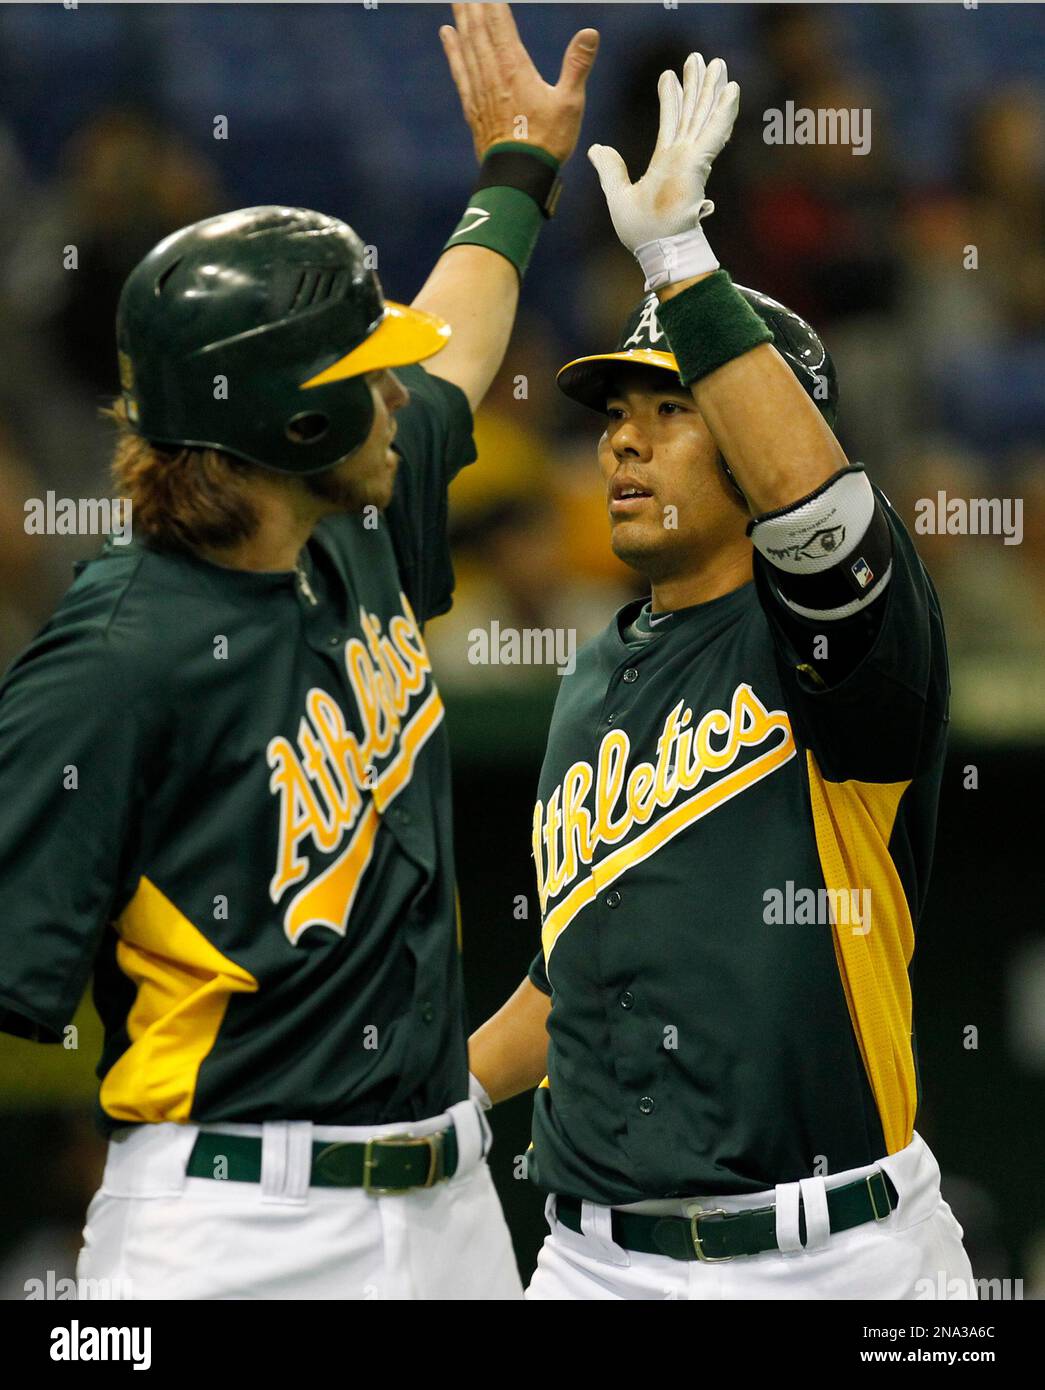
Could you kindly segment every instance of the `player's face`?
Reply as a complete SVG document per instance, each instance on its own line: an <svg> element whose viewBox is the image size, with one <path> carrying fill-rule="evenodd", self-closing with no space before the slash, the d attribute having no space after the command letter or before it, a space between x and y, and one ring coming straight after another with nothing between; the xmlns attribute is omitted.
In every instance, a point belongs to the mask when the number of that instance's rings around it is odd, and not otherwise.
<svg viewBox="0 0 1045 1390"><path fill-rule="evenodd" d="M391 501L399 458L391 447L396 429L394 413L408 402L409 393L392 370L370 372L366 378L374 405L374 418L369 434L360 447L328 471L305 479L310 494L330 504L328 510L359 512L365 507L374 506L383 511Z"/></svg>
<svg viewBox="0 0 1045 1390"><path fill-rule="evenodd" d="M599 465L606 484L612 548L619 558L655 582L681 574L742 527L742 518L719 466L718 449L689 391L677 384L662 370L630 367L612 381L606 407L607 425L598 447Z"/></svg>

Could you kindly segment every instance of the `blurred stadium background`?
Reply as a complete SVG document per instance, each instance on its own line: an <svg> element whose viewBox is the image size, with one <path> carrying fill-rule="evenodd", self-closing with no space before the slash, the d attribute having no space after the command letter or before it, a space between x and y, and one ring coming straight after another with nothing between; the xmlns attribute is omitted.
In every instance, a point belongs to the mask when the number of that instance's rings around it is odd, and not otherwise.
<svg viewBox="0 0 1045 1390"><path fill-rule="evenodd" d="M603 33L581 148L595 139L621 148L636 178L655 137L655 75L695 48L725 57L744 94L738 130L713 176L712 243L733 277L782 299L819 326L841 377L841 437L850 457L866 463L913 530L915 500L937 496L1023 498L1024 537L918 536L944 605L953 664L953 731L932 889L913 974L924 1098L918 1126L936 1151L979 1278L1023 1279L1025 1297L1045 1292L1045 1118L1045 944L1036 835L1045 773L1045 257L1042 238L1045 30L1039 5L664 6L653 4L519 4L516 19L539 68L553 79L568 35L588 23ZM271 201L311 206L345 218L379 249L379 272L389 297L410 300L455 223L474 176L474 157L436 34L449 6L381 3L376 12L357 5L0 5L0 664L4 667L48 616L95 539L26 536L25 498L107 496L108 433L96 416L116 388L112 313L123 276L162 234L219 210ZM613 236L593 171L580 153L569 166L560 211L535 254L509 359L477 421L480 461L453 488L458 606L429 631L456 752L457 848L472 1021L485 1017L519 982L539 938L528 841L532 800L556 678L549 668L470 665L467 632L496 618L504 625L598 631L635 583L610 555L593 466L597 424L555 392L554 370L573 356L611 343L642 282ZM102 1151L88 1120L98 1035L86 1003L76 1052L0 1040L0 1297L23 1298L23 1280L48 1268L68 1275ZM800 107L870 107L873 148L862 158L839 146L765 146L761 112L791 99ZM542 1232L542 1202L512 1171L528 1140L528 1098L499 1109L493 1165L527 1273ZM62 269L67 245L79 248L79 270ZM213 139L215 116L228 117L228 139ZM962 268L967 246L978 248L978 270ZM515 915L519 895L529 899L529 921Z"/></svg>

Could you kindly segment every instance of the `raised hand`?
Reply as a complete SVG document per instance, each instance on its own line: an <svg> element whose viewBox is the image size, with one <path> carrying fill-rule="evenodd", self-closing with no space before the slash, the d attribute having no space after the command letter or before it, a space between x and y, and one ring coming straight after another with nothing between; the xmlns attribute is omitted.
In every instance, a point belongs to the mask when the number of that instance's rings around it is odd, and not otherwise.
<svg viewBox="0 0 1045 1390"><path fill-rule="evenodd" d="M658 138L646 173L633 185L621 155L614 148L593 144L587 153L599 176L614 227L623 245L632 253L638 247L694 228L715 206L704 194L712 163L730 137L739 107L739 85L727 80L726 62L717 58L706 66L701 55L693 52L684 63L682 84L670 69L659 78L660 120Z"/></svg>
<svg viewBox="0 0 1045 1390"><path fill-rule="evenodd" d="M453 4L452 9L456 27L445 25L439 31L479 160L491 145L504 140L524 141L544 148L563 164L577 144L585 102L585 83L596 58L599 34L589 27L576 33L566 48L557 85L551 86L540 77L520 39L508 4L490 3Z"/></svg>

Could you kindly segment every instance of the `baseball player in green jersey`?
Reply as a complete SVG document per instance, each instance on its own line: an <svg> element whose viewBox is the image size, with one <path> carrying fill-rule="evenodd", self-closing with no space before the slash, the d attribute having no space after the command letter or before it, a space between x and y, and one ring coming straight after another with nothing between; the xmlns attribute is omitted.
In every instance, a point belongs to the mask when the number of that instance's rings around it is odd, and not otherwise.
<svg viewBox="0 0 1045 1390"><path fill-rule="evenodd" d="M61 1039L90 977L105 1031L97 1112L110 1140L103 1184L90 1206L78 1274L96 1289L136 1298L521 1298L522 1287L484 1156L490 1134L468 1085L443 708L425 648L423 623L450 607L453 580L446 538L446 486L475 456L471 416L502 361L528 256L558 191L557 170L575 146L598 35L583 30L568 46L557 86L540 81L503 6L459 6L442 36L482 165L468 209L412 307L385 301L365 245L345 223L313 211L271 205L233 212L187 227L162 241L129 276L120 299L117 481L133 503L134 539L85 564L52 619L8 673L0 690L0 1027L42 1041ZM518 113L528 114L527 141L512 138Z"/></svg>
<svg viewBox="0 0 1045 1390"><path fill-rule="evenodd" d="M722 63L689 56L682 77L662 75L660 135L646 175L633 186L616 151L591 149L617 234L643 267L646 293L615 349L569 363L557 378L565 393L604 415L598 450L615 553L649 580L652 598L624 607L563 680L551 724L532 829L542 920L542 949L522 987L472 1040L471 1068L494 1102L536 1085L530 1176L548 1193L546 1237L529 1298L918 1298L975 1296L961 1231L941 1197L936 1161L914 1128L919 1095L908 971L930 868L949 696L944 630L934 589L900 520L861 467L848 463L832 431L837 395L833 367L820 339L800 318L763 295L736 287L714 257L702 228L708 170L729 136L740 98Z"/></svg>

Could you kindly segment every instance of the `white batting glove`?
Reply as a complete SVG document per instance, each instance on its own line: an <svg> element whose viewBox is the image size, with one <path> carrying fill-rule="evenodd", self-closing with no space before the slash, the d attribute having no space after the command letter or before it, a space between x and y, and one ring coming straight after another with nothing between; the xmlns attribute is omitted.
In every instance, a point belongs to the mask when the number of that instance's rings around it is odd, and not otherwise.
<svg viewBox="0 0 1045 1390"><path fill-rule="evenodd" d="M699 224L715 207L704 195L712 163L730 137L739 107L739 85L727 80L726 62L717 58L706 66L701 55L693 52L684 63L682 85L673 71L665 71L659 79L660 117L658 139L647 170L637 183L631 184L622 155L610 147L593 145L587 153L599 176L615 231L624 246L638 258L646 274L647 291L719 267Z"/></svg>

